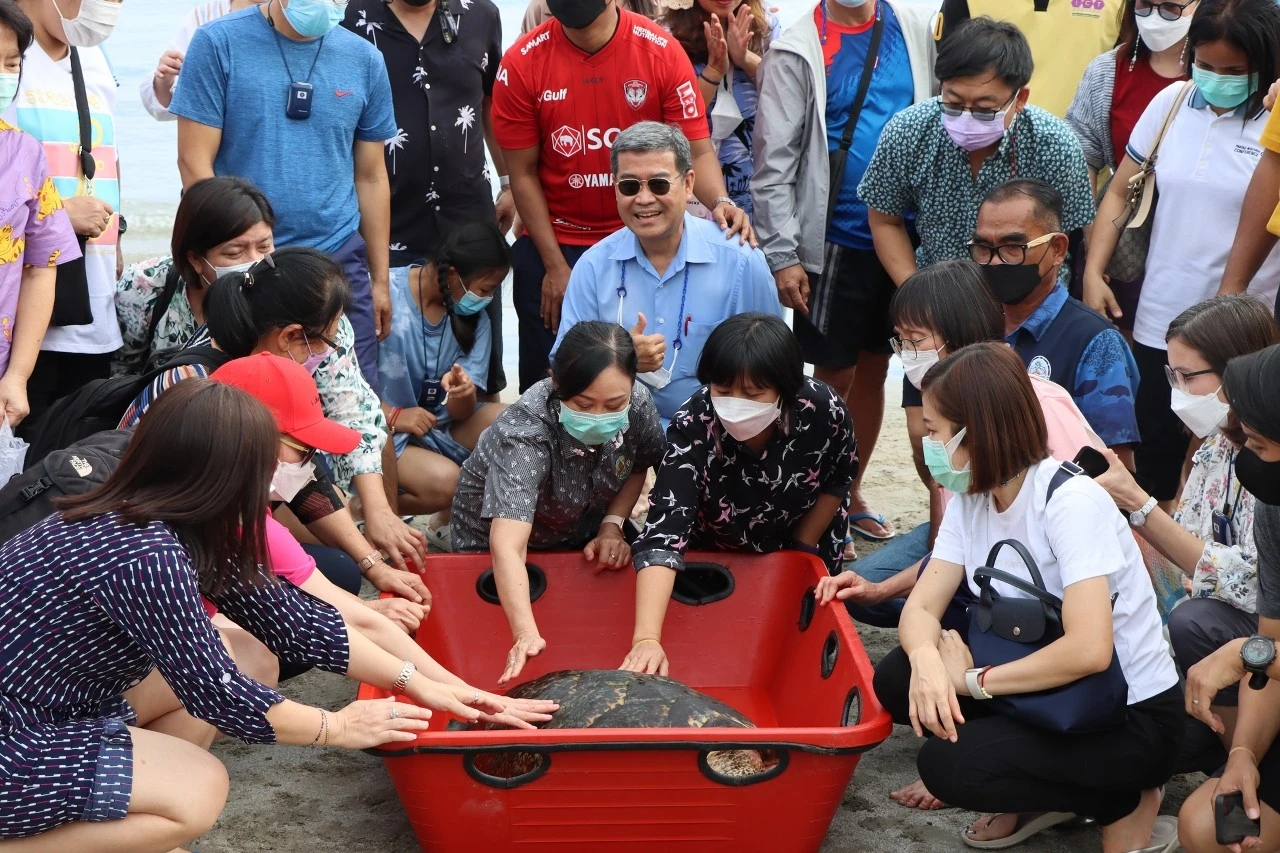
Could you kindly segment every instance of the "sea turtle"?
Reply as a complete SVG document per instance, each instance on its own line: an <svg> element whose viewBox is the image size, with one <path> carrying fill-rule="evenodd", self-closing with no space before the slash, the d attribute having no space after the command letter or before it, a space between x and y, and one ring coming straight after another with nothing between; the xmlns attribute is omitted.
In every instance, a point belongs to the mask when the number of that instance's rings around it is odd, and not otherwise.
<svg viewBox="0 0 1280 853"><path fill-rule="evenodd" d="M753 728L754 724L730 706L670 678L618 670L565 670L551 673L517 686L507 693L508 697L551 700L561 705L550 721L539 725L543 729L606 728L665 728L698 727ZM756 749L714 751L708 754L708 763L712 769L726 776L746 776L761 772L771 765ZM500 752L477 755L476 768L493 775L509 778L535 768L541 759L529 753ZM448 727L455 730L468 727L454 720ZM499 728L492 724L480 724L475 728L486 729Z"/></svg>

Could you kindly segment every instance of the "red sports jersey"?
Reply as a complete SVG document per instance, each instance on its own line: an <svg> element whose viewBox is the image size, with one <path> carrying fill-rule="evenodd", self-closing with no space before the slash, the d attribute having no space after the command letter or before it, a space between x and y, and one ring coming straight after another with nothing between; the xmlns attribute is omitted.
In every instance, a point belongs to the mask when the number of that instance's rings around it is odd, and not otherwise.
<svg viewBox="0 0 1280 853"><path fill-rule="evenodd" d="M667 31L638 14L620 10L619 26L609 44L591 56L570 43L557 20L548 20L512 46L503 57L494 86L492 111L495 134L501 148L516 150L539 146L539 177L559 243L589 246L622 227L612 186L609 150L620 131L640 121L651 120L678 125L690 140L708 138L709 128L693 69L684 49Z"/></svg>

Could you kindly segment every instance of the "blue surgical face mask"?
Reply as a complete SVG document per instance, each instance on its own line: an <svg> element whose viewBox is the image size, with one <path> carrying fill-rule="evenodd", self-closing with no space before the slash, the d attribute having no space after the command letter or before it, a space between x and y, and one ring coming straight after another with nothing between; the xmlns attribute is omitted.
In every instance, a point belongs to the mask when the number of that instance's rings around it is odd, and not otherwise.
<svg viewBox="0 0 1280 853"><path fill-rule="evenodd" d="M629 405L618 412L599 414L593 414L577 411L562 402L560 407L559 422L572 437L589 446L599 446L611 441L629 425Z"/></svg>
<svg viewBox="0 0 1280 853"><path fill-rule="evenodd" d="M972 474L968 463L962 471L955 470L952 461L952 454L968 430L966 426L948 442L944 443L925 436L922 440L924 460L932 476L941 486L957 494L962 494L968 491Z"/></svg>
<svg viewBox="0 0 1280 853"><path fill-rule="evenodd" d="M1222 109L1233 109L1241 105L1258 89L1258 75L1255 73L1247 75L1223 75L1208 71L1193 65L1191 71L1193 80L1201 94L1210 105Z"/></svg>
<svg viewBox="0 0 1280 853"><path fill-rule="evenodd" d="M0 75L0 112L4 112L12 103L16 97L19 83L19 76L16 72L12 74L4 73Z"/></svg>
<svg viewBox="0 0 1280 853"><path fill-rule="evenodd" d="M324 0L290 0L289 4L283 11L289 23L299 35L308 38L318 38L327 34L339 25L345 16L346 4L335 5Z"/></svg>
<svg viewBox="0 0 1280 853"><path fill-rule="evenodd" d="M466 316L477 314L485 309L492 302L493 296L481 297L470 291L466 290L464 285L464 295L454 305L454 309L459 315Z"/></svg>

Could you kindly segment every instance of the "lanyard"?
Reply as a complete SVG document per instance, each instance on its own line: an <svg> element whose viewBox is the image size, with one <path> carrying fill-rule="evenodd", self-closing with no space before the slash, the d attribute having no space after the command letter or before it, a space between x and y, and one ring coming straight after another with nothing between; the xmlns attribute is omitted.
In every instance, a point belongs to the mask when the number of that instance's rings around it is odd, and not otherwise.
<svg viewBox="0 0 1280 853"><path fill-rule="evenodd" d="M323 44L327 36L323 36L320 38L316 53L306 79L303 81L299 81L293 75L282 46L279 40L280 36L276 32L276 26L270 16L270 10L268 10L267 20L276 36L275 42L288 75L291 83L302 82L310 83L311 78L314 72L320 54L323 48Z"/></svg>
<svg viewBox="0 0 1280 853"><path fill-rule="evenodd" d="M1222 512L1229 520L1234 521L1240 505L1243 495L1243 486L1237 480L1236 487L1236 496L1233 503L1230 498L1231 487L1234 476L1235 460L1238 455L1239 451L1233 452L1231 462L1228 468L1228 476L1223 501ZM1228 507L1228 503L1231 503L1230 512L1227 512Z"/></svg>
<svg viewBox="0 0 1280 853"><path fill-rule="evenodd" d="M690 266L687 261L684 270L680 306L677 318L677 331L672 345L677 354L682 347L682 338L692 318L685 315L685 309L690 270ZM619 303L616 323L623 326L623 309L627 295L626 282L626 260L621 260L620 265L620 282L616 292L619 297Z"/></svg>

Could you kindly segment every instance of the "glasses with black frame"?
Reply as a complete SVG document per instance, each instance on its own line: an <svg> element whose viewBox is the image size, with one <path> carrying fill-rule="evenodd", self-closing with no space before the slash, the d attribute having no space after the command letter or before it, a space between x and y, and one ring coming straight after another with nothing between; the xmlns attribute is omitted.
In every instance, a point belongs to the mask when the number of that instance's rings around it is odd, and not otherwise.
<svg viewBox="0 0 1280 853"><path fill-rule="evenodd" d="M1167 364L1164 367L1165 374L1171 388L1185 391L1188 381L1202 375L1217 373L1212 368L1195 371L1189 371L1179 368L1174 368Z"/></svg>
<svg viewBox="0 0 1280 853"><path fill-rule="evenodd" d="M977 120L987 122L993 121L1003 112L1009 108L1018 95L1015 91L1015 95L999 107L994 109L968 107L962 104L958 105L940 101L940 108L946 116L957 117L967 111Z"/></svg>
<svg viewBox="0 0 1280 853"><path fill-rule="evenodd" d="M654 196L664 196L668 194L676 181L682 179L685 173L681 173L676 179L660 178L652 178L647 180L628 178L617 180L615 185L619 193L625 197L633 197L639 194L642 188L647 188Z"/></svg>
<svg viewBox="0 0 1280 853"><path fill-rule="evenodd" d="M1026 263L1027 250L1046 244L1061 232L1052 232L1022 244L1010 244L998 246L993 246L973 240L968 241L966 245L971 259L976 263L983 266L990 265L997 256L1003 265L1016 266Z"/></svg>
<svg viewBox="0 0 1280 853"><path fill-rule="evenodd" d="M279 438L280 443L303 454L303 458L296 464L305 464L311 462L317 454L317 449L303 444L288 436L282 434Z"/></svg>
<svg viewBox="0 0 1280 853"><path fill-rule="evenodd" d="M318 332L309 332L303 331L304 341L310 351L310 338L316 338L320 340L332 350L338 350L338 344L322 333Z"/></svg>
<svg viewBox="0 0 1280 853"><path fill-rule="evenodd" d="M918 353L919 345L923 342L928 339L928 336L915 339L907 339L897 335L888 339L893 352L900 357L913 357Z"/></svg>
<svg viewBox="0 0 1280 853"><path fill-rule="evenodd" d="M1184 3L1172 2L1168 0L1153 3L1148 0L1136 0L1134 12L1137 17L1149 17L1153 10L1158 11L1160 17L1167 21L1176 21L1180 19L1188 6L1192 5L1195 0Z"/></svg>

